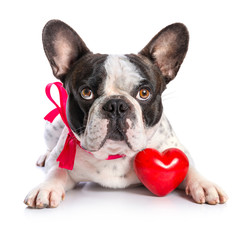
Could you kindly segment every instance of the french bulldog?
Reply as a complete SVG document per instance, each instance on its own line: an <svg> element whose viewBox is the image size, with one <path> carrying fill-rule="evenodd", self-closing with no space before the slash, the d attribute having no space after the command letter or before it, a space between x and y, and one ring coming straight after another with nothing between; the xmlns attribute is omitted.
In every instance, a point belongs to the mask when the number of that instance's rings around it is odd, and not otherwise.
<svg viewBox="0 0 240 240"><path fill-rule="evenodd" d="M181 149L188 157L190 166L186 177L179 187L197 203L206 203L210 204L225 203L228 197L220 187L201 176L194 167L192 159L189 153L177 138L168 120L163 112L162 100L161 96L167 84L175 78L188 50L189 34L187 28L182 23L176 23L168 26L155 35L151 41L137 54L116 55L98 54L92 53L80 37L71 27L59 20L50 20L43 29L43 46L55 77L61 81L68 94L66 112L69 125L75 136L81 143L82 148L77 147L75 158L74 167L72 171L60 168L56 160L61 152L67 137L68 131L61 118L57 118L51 123L46 123L45 138L48 149L46 153L38 159L37 165L45 167L47 173L45 181L31 191L24 200L25 204L33 208L57 207L64 198L65 192L73 188L80 182L94 182L109 188L124 188L137 184L141 184L135 173L133 166L134 157L140 151L146 148L154 148L161 152L172 147ZM109 155L121 155L117 159L109 161L106 160Z"/></svg>

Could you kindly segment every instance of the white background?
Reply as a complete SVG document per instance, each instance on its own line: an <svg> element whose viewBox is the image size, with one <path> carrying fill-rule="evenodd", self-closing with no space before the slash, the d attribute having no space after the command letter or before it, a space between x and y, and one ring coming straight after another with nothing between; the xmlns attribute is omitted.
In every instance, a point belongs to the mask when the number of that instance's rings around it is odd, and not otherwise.
<svg viewBox="0 0 240 240"><path fill-rule="evenodd" d="M61 1L0 1L0 51L1 91L0 95L1 113L1 131L0 216L1 220L0 231L1 239L61 239L181 239L236 239L240 237L239 224L234 216L239 216L239 175L240 161L239 156L240 116L239 112L240 94L239 60L240 48L240 26L239 7L236 1L173 1L167 0L149 1L90 1L73 1L69 0ZM54 18L63 20L75 29L93 52L108 53L138 53L158 31L167 25L176 22L182 22L188 27L190 34L189 51L176 79L168 87L163 97L165 112L179 137L192 154L198 169L201 173L224 188L230 198L227 204L215 206L195 204L181 192L177 191L163 198L155 197L143 188L123 190L114 190L104 189L94 184L86 184L68 193L63 203L56 209L33 210L25 207L23 200L28 191L43 180L45 174L34 165L37 158L45 149L43 138L43 116L53 107L44 94L45 84L55 81L42 48L41 37L42 28L47 21Z"/></svg>

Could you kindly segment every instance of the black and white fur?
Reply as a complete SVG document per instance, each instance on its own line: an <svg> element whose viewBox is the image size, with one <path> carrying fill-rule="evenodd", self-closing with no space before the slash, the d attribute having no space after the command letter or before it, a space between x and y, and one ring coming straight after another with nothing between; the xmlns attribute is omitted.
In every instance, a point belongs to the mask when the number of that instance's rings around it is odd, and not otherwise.
<svg viewBox="0 0 240 240"><path fill-rule="evenodd" d="M170 25L159 32L139 54L117 55L93 54L74 30L64 23L57 20L53 20L47 23L43 31L43 41L44 49L55 76L62 81L68 93L67 112L68 122L76 137L80 141L83 148L92 153L88 153L81 148L77 147L74 167L72 171L59 168L56 160L62 150L68 131L59 117L51 124L46 125L45 137L48 148L47 152L38 160L38 165L45 165L47 172L46 180L27 195L25 202L28 206L39 208L58 206L64 196L66 191L71 189L78 183L84 181L96 182L103 186L111 188L123 188L140 183L133 169L133 161L136 154L146 148L154 148L160 151L173 147L178 148L185 152L190 162L190 167L187 175L180 187L185 189L187 195L191 195L196 202L214 204L226 202L227 196L218 186L208 181L198 174L193 165L191 157L187 151L177 138L163 111L161 96L167 85L176 75L187 52L189 36L186 27L182 24L178 23ZM139 96L140 89L148 89L149 96L146 100ZM105 160L109 155L124 154L125 157L109 161ZM81 94L84 88L91 91L91 98L85 99Z"/></svg>

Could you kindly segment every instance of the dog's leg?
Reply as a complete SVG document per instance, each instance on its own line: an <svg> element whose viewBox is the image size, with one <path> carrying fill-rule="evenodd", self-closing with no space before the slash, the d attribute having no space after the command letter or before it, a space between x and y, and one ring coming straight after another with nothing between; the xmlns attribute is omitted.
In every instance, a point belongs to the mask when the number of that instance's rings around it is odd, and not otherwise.
<svg viewBox="0 0 240 240"><path fill-rule="evenodd" d="M50 148L49 150L48 148L45 153L39 156L38 161L37 159L36 165L39 167L44 167L45 165L46 160L49 156L51 152Z"/></svg>
<svg viewBox="0 0 240 240"><path fill-rule="evenodd" d="M194 164L191 156L184 146L181 144L166 117L163 115L161 122L160 129L162 133L160 137L162 144L162 148L159 150L162 151L168 148L175 147L180 149L187 155L189 162L189 169L186 177L179 187L180 189L184 189L187 195L191 196L195 202L200 203L206 203L211 204L224 203L227 201L228 197L224 191L220 187L201 176L197 171L194 166Z"/></svg>
<svg viewBox="0 0 240 240"><path fill-rule="evenodd" d="M193 166L190 166L186 177L179 187L180 188L185 189L186 194L190 196L194 199L194 201L201 204L206 203L214 205L219 203L222 204L226 202L228 198L227 194L218 186L216 184L209 181L199 174Z"/></svg>
<svg viewBox="0 0 240 240"><path fill-rule="evenodd" d="M46 121L44 133L44 137L47 148L46 152L39 157L36 163L36 165L40 167L44 167L46 159L48 158L51 152L57 144L58 141L60 137L64 127L64 124L60 116L57 116L55 120L51 123L47 121Z"/></svg>
<svg viewBox="0 0 240 240"><path fill-rule="evenodd" d="M202 176L198 173L194 166L193 161L188 151L179 143L179 147L187 156L189 160L189 169L187 174L184 180L180 185L179 188L184 190L187 195L192 197L195 202L200 204L207 203L213 205L218 204L218 203L222 204L226 202L228 198L227 194L217 185L216 184L209 181Z"/></svg>
<svg viewBox="0 0 240 240"><path fill-rule="evenodd" d="M179 143L180 149L187 155L189 162L189 169L187 174L184 180L180 185L179 188L184 190L187 195L192 197L195 202L200 204L207 203L213 205L218 204L218 203L222 204L226 202L228 198L227 194L216 184L208 180L199 174L195 167L191 156L188 151L184 148L184 146Z"/></svg>
<svg viewBox="0 0 240 240"><path fill-rule="evenodd" d="M70 177L67 170L59 168L56 160L63 148L67 134L67 129L65 128L62 133L56 146L52 151L46 161L47 176L44 182L42 183L31 191L29 193L25 198L24 203L30 207L34 208L57 207L62 200L63 200L65 195L65 191L69 190L75 186L75 183Z"/></svg>
<svg viewBox="0 0 240 240"><path fill-rule="evenodd" d="M65 191L69 190L75 186L75 184L70 178L68 174L67 170L56 167L53 167L53 168L49 170L46 180L41 184L28 193L24 201L24 203L30 207L35 208L57 207L64 198L65 196Z"/></svg>

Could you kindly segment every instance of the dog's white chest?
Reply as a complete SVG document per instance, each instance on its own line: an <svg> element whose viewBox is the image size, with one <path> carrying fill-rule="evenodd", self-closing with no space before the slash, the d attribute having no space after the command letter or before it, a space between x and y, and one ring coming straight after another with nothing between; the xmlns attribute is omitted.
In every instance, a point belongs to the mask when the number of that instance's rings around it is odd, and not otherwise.
<svg viewBox="0 0 240 240"><path fill-rule="evenodd" d="M133 184L141 183L140 182L135 173L133 167L133 163L132 159L127 158L121 158L113 160L101 160L97 159L90 154L86 152L80 148L77 148L76 156L75 160L74 169L69 173L72 179L76 182L89 181L98 183L104 187L119 188L123 188Z"/></svg>

